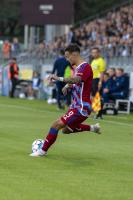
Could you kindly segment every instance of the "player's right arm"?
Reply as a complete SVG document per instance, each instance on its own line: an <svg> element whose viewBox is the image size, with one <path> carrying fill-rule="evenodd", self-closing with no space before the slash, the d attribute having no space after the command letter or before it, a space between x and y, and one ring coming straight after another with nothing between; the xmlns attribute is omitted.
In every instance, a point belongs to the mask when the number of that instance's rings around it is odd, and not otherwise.
<svg viewBox="0 0 133 200"><path fill-rule="evenodd" d="M77 84L81 82L82 82L82 77L78 76L68 78L60 77L56 76L58 75L53 74L49 76L49 79L52 81L58 81L65 82L67 84Z"/></svg>
<svg viewBox="0 0 133 200"><path fill-rule="evenodd" d="M57 77L59 76L52 74L54 75L50 75L51 82L53 80L57 81L55 80L59 81L64 82L68 84L77 84L83 82L85 82L87 80L91 73L90 69L92 68L88 65L85 66L85 67L78 70L77 71L74 77L70 77L66 78L62 77Z"/></svg>
<svg viewBox="0 0 133 200"><path fill-rule="evenodd" d="M68 84L77 84L81 82L82 80L83 79L79 76L75 76L77 77L64 78L63 77L63 82L67 83ZM60 78L60 77L59 76L59 78Z"/></svg>

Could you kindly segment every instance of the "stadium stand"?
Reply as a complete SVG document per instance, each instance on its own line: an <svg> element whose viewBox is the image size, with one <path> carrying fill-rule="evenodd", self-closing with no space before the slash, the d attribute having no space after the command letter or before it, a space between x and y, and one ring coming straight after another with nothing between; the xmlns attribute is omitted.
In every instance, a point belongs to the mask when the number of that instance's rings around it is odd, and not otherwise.
<svg viewBox="0 0 133 200"><path fill-rule="evenodd" d="M58 37L54 38L54 40L47 43L45 42L41 42L34 48L29 49L28 52L24 52L21 57L25 56L25 59L21 59L26 61L30 58L33 58L33 63L37 63L43 64L53 59L54 60L60 49L66 47L68 43L73 42L78 43L81 47L82 51L82 55L89 61L91 47L96 46L100 48L104 57L105 57L109 67L123 67L127 73L130 71L133 62L133 5L127 5L117 9L113 11L108 12L104 17L100 18L100 17L85 23L85 22L80 26L75 28L71 28L68 34ZM36 62L34 58L36 54Z"/></svg>
<svg viewBox="0 0 133 200"><path fill-rule="evenodd" d="M76 43L81 46L82 51L82 55L88 62L90 59L90 51L93 46L98 46L101 50L102 54L106 60L108 68L123 68L126 73L132 72L133 54L133 4L129 4L109 11L106 15L101 17L97 17L90 21L82 23L79 27L75 27L71 28L68 34L58 37L54 38L53 41L47 42L43 41L38 44L33 48L33 47L27 50L21 50L18 39L14 38L12 43L10 44L11 52L12 52L8 58L13 54L17 56L20 68L20 69L25 70L31 70L39 72L42 76L46 75L46 70L52 70L53 63L57 56L60 49L65 47L72 42ZM132 86L130 86L130 96L132 96L133 90ZM2 47L1 49L0 60L3 59L2 54Z"/></svg>

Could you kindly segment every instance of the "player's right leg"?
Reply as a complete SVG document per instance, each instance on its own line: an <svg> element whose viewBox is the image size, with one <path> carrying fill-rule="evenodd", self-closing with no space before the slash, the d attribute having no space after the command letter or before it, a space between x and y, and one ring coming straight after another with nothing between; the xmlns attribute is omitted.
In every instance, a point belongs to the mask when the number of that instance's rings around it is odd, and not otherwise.
<svg viewBox="0 0 133 200"><path fill-rule="evenodd" d="M70 109L66 114L61 117L61 119L66 126L62 129L62 132L66 134L68 134L78 132L90 131L93 132L100 134L100 128L99 124L92 125L82 124L82 122L83 122L88 118L82 115L81 114L77 109Z"/></svg>
<svg viewBox="0 0 133 200"><path fill-rule="evenodd" d="M78 126L72 127L71 128L67 126L66 127L62 129L62 133L67 134L76 133L88 131L86 132L90 131L88 132L93 132L99 134L101 134L101 130L100 132L101 127L100 127L99 123L97 123L93 125L81 124L76 125Z"/></svg>

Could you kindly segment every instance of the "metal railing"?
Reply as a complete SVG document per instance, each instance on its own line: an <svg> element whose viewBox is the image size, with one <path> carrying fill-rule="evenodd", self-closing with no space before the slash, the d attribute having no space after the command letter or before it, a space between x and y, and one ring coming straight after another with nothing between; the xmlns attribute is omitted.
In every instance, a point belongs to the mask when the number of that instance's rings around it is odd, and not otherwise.
<svg viewBox="0 0 133 200"><path fill-rule="evenodd" d="M120 67L124 66L124 68L127 68L129 72L130 71L133 70L133 45L129 45L123 46L125 45L121 45L111 46L109 45L105 47L100 47L101 49L101 53L106 60L107 64L108 67L113 66ZM59 52L57 50L55 51L49 51L45 49L42 51L41 51L37 48L33 49L35 50L25 51L24 51L17 55L17 58L18 64L24 65L28 65L29 64L33 66L33 70L35 69L39 69L44 65L49 64L53 65L53 63L57 57ZM90 62L91 50L91 46L90 48L86 48L82 49L81 55L86 61ZM6 65L10 62L7 60L5 62L1 54L0 55L0 65L4 66L8 66Z"/></svg>

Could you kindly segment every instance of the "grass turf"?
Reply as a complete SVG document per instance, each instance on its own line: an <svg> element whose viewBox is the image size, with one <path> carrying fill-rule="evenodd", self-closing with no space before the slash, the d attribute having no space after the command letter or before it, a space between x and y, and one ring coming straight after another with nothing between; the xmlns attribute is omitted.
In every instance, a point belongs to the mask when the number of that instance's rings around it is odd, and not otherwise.
<svg viewBox="0 0 133 200"><path fill-rule="evenodd" d="M50 106L42 101L30 101L9 99L1 97L0 100L0 178L0 200L82 200L133 200L133 119L133 115L126 116L122 115L115 116L107 116L100 122L102 127L102 135L89 134L84 132L76 135L64 135L60 133L56 144L51 148L47 157L39 158L33 158L28 156L31 151L31 143L38 138L42 138L46 135L53 120L60 116L62 113L56 110L56 106ZM86 121L89 123L95 123L95 121L91 118Z"/></svg>

